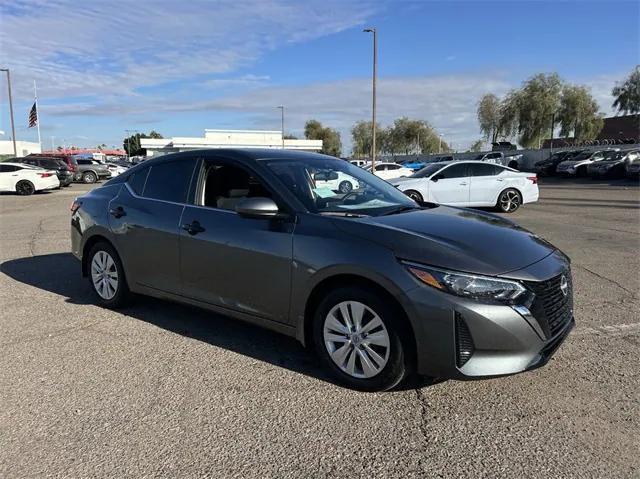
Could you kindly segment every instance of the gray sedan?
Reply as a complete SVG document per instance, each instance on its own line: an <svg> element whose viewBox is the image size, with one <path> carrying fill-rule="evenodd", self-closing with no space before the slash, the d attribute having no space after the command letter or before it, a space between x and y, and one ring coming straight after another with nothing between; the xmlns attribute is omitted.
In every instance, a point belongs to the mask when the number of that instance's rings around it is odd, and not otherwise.
<svg viewBox="0 0 640 479"><path fill-rule="evenodd" d="M518 373L544 365L574 326L570 259L549 243L500 216L412 200L386 182L348 162L319 154L278 150L227 150L219 149L167 155L136 166L73 202L71 224L72 249L101 306L119 308L136 293L192 304L292 336L314 349L338 381L352 388L371 391L391 389L412 373L431 377L473 379ZM348 192L315 183L314 174L329 171L355 178L360 186Z"/></svg>

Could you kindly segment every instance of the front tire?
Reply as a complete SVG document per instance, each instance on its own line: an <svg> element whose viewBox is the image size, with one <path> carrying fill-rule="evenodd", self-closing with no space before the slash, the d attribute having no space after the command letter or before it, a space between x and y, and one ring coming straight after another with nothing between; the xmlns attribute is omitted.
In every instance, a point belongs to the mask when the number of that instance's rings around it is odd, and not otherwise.
<svg viewBox="0 0 640 479"><path fill-rule="evenodd" d="M418 191L412 190L407 190L406 192L405 190L405 195L417 202L420 203L424 201L422 196Z"/></svg>
<svg viewBox="0 0 640 479"><path fill-rule="evenodd" d="M353 389L364 391L386 391L398 385L409 373L411 368L407 356L407 350L401 337L402 330L398 320L399 314L393 307L368 290L358 287L343 287L330 292L319 304L314 314L313 337L315 347L322 360L339 382Z"/></svg>
<svg viewBox="0 0 640 479"><path fill-rule="evenodd" d="M120 259L116 251L109 243L103 242L99 242L92 247L89 253L88 260L88 278L99 305L113 309L119 308L125 305L129 301L130 294L123 267Z"/></svg>
<svg viewBox="0 0 640 479"><path fill-rule="evenodd" d="M23 196L27 196L31 195L35 193L35 186L30 181L26 180L20 180L16 185L16 193L19 195Z"/></svg>
<svg viewBox="0 0 640 479"><path fill-rule="evenodd" d="M82 176L82 181L87 184L97 183L97 176L95 173L91 172L85 172Z"/></svg>
<svg viewBox="0 0 640 479"><path fill-rule="evenodd" d="M497 202L496 207L500 212L507 213L512 213L519 209L522 203L522 197L519 191L513 188L509 188L501 192L498 198Z"/></svg>

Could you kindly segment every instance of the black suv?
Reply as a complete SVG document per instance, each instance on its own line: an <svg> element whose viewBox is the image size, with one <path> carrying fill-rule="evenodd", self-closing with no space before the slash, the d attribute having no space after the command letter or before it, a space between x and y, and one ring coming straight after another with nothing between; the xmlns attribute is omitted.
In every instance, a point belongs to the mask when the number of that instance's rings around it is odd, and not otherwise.
<svg viewBox="0 0 640 479"><path fill-rule="evenodd" d="M39 157L23 157L19 158L16 158L11 161L13 161L30 165L50 170L55 170L61 187L69 187L73 180L73 174L69 169L65 161L59 158Z"/></svg>

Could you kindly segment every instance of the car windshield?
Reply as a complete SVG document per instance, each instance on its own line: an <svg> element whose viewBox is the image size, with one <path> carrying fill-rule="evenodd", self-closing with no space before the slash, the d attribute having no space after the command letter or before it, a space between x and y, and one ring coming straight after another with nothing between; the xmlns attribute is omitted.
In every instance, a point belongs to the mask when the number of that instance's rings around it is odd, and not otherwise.
<svg viewBox="0 0 640 479"><path fill-rule="evenodd" d="M300 157L299 159L267 159L261 160L307 208L311 212L323 214L363 215L376 216L402 210L420 208L416 203L390 184L372 174L345 161L329 159Z"/></svg>
<svg viewBox="0 0 640 479"><path fill-rule="evenodd" d="M438 162L440 163L433 163L429 164L418 171L409 177L412 178L422 178L431 176L433 174L445 166L447 163Z"/></svg>
<svg viewBox="0 0 640 479"><path fill-rule="evenodd" d="M593 152L582 152L568 159L568 160L573 161L580 161L588 159L593 155Z"/></svg>

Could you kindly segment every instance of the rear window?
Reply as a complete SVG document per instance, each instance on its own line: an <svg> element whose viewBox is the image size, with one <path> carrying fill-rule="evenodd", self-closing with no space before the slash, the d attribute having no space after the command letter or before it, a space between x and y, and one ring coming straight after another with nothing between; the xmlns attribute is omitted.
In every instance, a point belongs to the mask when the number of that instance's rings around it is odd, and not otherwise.
<svg viewBox="0 0 640 479"><path fill-rule="evenodd" d="M151 166L144 188L143 197L179 203L185 203L186 201L191 179L195 164L195 160L189 159L181 159Z"/></svg>
<svg viewBox="0 0 640 479"><path fill-rule="evenodd" d="M494 164L469 164L469 176L477 176L475 177L484 176L494 176L500 174L504 169Z"/></svg>

